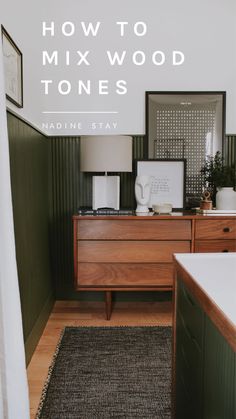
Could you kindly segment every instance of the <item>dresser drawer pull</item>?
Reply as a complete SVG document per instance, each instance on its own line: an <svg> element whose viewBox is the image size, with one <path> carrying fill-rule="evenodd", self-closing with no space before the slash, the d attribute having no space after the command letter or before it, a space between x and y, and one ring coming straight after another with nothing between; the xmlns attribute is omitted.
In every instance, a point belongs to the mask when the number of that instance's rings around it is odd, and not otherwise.
<svg viewBox="0 0 236 419"><path fill-rule="evenodd" d="M226 232L224 233L230 232L230 228L229 227L225 227L224 229L223 227L223 232Z"/></svg>
<svg viewBox="0 0 236 419"><path fill-rule="evenodd" d="M228 249L224 249L224 250L221 251L225 253L229 252L229 250Z"/></svg>

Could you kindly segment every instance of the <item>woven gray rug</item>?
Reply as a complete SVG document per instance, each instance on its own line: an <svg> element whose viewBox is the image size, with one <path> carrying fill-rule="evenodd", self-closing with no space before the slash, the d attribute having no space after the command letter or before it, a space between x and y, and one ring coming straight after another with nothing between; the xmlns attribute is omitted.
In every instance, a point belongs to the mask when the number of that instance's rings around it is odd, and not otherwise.
<svg viewBox="0 0 236 419"><path fill-rule="evenodd" d="M56 352L43 393L36 418L45 419L99 419L122 418L132 419L136 418L149 419L171 418L171 327L66 327Z"/></svg>

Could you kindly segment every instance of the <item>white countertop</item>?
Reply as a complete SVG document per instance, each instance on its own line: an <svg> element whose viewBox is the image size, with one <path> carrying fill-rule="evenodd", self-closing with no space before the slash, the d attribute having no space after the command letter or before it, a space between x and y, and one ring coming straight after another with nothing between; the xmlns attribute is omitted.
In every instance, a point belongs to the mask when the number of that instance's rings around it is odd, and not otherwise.
<svg viewBox="0 0 236 419"><path fill-rule="evenodd" d="M236 326L236 253L196 253L194 254L175 254L175 258L190 275L194 280L222 311L229 320Z"/></svg>

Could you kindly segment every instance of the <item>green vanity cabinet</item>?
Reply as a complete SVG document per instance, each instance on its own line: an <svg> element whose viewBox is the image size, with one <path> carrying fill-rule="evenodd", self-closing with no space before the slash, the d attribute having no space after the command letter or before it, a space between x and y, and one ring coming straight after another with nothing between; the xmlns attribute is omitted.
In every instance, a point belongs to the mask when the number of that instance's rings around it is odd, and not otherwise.
<svg viewBox="0 0 236 419"><path fill-rule="evenodd" d="M204 324L204 313L196 301L190 294L182 282L178 280L177 304L176 327L176 417L179 419L198 419L202 418L203 404L202 405L203 377L203 346Z"/></svg>
<svg viewBox="0 0 236 419"><path fill-rule="evenodd" d="M236 354L202 308L201 303L196 299L185 285L180 277L177 282L176 291L175 326L175 418L177 419L236 419Z"/></svg>
<svg viewBox="0 0 236 419"><path fill-rule="evenodd" d="M204 418L209 419L236 419L236 414L235 404L236 396L236 354L209 318L206 315L205 322L205 344L204 367Z"/></svg>

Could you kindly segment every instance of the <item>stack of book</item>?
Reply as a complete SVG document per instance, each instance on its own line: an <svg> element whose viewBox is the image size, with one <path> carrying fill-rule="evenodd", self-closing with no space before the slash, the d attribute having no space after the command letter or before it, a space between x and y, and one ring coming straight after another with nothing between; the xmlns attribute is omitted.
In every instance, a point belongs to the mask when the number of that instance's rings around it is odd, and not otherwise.
<svg viewBox="0 0 236 419"><path fill-rule="evenodd" d="M225 216L223 215L234 216L232 215L236 216L236 209L228 210L220 210L214 209L210 210L206 210L198 208L195 208L196 212L196 214L207 215L212 215L221 216L219 215Z"/></svg>

